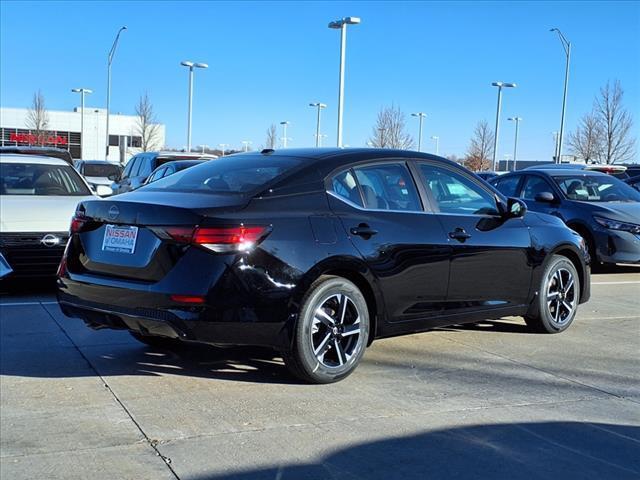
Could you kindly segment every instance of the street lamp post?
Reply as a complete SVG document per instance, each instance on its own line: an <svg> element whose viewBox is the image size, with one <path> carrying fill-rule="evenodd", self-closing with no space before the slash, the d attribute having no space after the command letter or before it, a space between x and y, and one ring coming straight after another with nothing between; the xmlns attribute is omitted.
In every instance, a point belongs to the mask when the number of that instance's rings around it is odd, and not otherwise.
<svg viewBox="0 0 640 480"><path fill-rule="evenodd" d="M554 138L554 156L556 156L558 151L558 147L559 133L558 131L554 131L552 132L551 132Z"/></svg>
<svg viewBox="0 0 640 480"><path fill-rule="evenodd" d="M283 148L287 148L287 139L288 141L287 134L287 126L291 123L288 121L283 121L279 123L283 126L283 136L281 140L282 140L282 146Z"/></svg>
<svg viewBox="0 0 640 480"><path fill-rule="evenodd" d="M343 117L344 95L344 75L345 65L346 43L346 31L347 25L355 25L360 23L361 19L358 17L346 17L339 20L333 21L328 24L329 28L341 30L340 57L339 80L338 105L337 139L337 146L342 148L342 127Z"/></svg>
<svg viewBox="0 0 640 480"><path fill-rule="evenodd" d="M108 160L109 152L109 126L110 104L111 82L111 67L114 55L116 50L120 35L124 30L128 30L126 26L122 26L117 33L111 49L108 55L108 79L107 83L106 104L106 148L105 159Z"/></svg>
<svg viewBox="0 0 640 480"><path fill-rule="evenodd" d="M553 28L549 31L555 31L558 35L566 55L565 75L562 108L560 128L556 152L556 163L560 163L561 159L562 151L564 128L566 104L567 98L569 74L571 49L571 42L569 42L558 28Z"/></svg>
<svg viewBox="0 0 640 480"><path fill-rule="evenodd" d="M193 80L193 76L194 68L208 68L208 64L204 63L196 63L189 61L182 61L181 65L189 68L189 77L188 100L188 121L187 144L187 151L190 152L191 150L192 126L192 102Z"/></svg>
<svg viewBox="0 0 640 480"><path fill-rule="evenodd" d="M220 147L221 151L221 156L225 157L225 148L229 145L227 144L222 143L218 145Z"/></svg>
<svg viewBox="0 0 640 480"><path fill-rule="evenodd" d="M439 136L431 136L431 139L435 140L436 144L436 155L439 155Z"/></svg>
<svg viewBox="0 0 640 480"><path fill-rule="evenodd" d="M416 112L418 113L412 113L411 115L419 118L419 134L418 145L418 149L419 153L421 151L422 139L423 123L423 119L427 116L425 113L421 112Z"/></svg>
<svg viewBox="0 0 640 480"><path fill-rule="evenodd" d="M244 152L248 152L249 150L249 145L253 144L252 143L251 141L245 140L246 141L242 141L243 147Z"/></svg>
<svg viewBox="0 0 640 480"><path fill-rule="evenodd" d="M318 147L321 145L320 122L321 118L321 110L325 108L326 108L327 105L319 102L314 102L316 103L310 103L309 106L318 108L317 109L317 113L316 132L316 142L315 146Z"/></svg>
<svg viewBox="0 0 640 480"><path fill-rule="evenodd" d="M84 140L85 140L84 135L84 122L85 100L85 95L93 93L93 91L89 89L85 88L75 88L70 91L76 93L80 93L81 99L81 148L80 155L81 159L83 158Z"/></svg>
<svg viewBox="0 0 640 480"><path fill-rule="evenodd" d="M496 120L494 134L493 164L494 172L497 168L497 151L498 147L499 127L499 120L501 107L502 95L502 88L515 88L517 84L513 83L497 82L493 82L492 85L498 87L498 95L496 115Z"/></svg>
<svg viewBox="0 0 640 480"><path fill-rule="evenodd" d="M517 159L518 136L519 132L519 124L522 119L521 117L509 117L508 120L510 121L514 121L515 123L515 138L514 142L513 165L513 170L516 171Z"/></svg>

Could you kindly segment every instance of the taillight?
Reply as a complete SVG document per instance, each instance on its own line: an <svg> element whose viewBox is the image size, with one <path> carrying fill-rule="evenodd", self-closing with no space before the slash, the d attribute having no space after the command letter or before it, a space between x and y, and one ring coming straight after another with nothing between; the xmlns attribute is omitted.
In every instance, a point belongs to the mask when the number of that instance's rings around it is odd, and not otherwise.
<svg viewBox="0 0 640 480"><path fill-rule="evenodd" d="M270 227L260 226L242 226L229 227L197 227L193 228L187 227L166 227L163 230L170 238L177 242L198 245L216 252L223 252L246 251L258 244L267 236L270 231Z"/></svg>
<svg viewBox="0 0 640 480"><path fill-rule="evenodd" d="M205 299L203 296L187 295L171 295L171 300L176 302L190 304L205 304Z"/></svg>
<svg viewBox="0 0 640 480"><path fill-rule="evenodd" d="M72 218L70 226L70 233L72 234L80 232L87 221L87 220L82 213L77 211Z"/></svg>

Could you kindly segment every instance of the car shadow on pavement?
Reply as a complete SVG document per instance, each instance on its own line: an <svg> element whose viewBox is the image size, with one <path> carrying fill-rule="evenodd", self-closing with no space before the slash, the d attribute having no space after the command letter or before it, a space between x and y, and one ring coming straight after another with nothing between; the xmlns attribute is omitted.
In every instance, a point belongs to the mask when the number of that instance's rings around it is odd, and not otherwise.
<svg viewBox="0 0 640 480"><path fill-rule="evenodd" d="M467 426L433 431L417 435L388 439L352 446L335 451L311 463L293 463L275 465L257 469L209 475L180 476L192 480L227 480L352 479L472 479L485 478L494 480L543 479L561 478L566 479L640 479L640 427L636 426L580 422L537 422ZM180 473L180 465L174 467Z"/></svg>

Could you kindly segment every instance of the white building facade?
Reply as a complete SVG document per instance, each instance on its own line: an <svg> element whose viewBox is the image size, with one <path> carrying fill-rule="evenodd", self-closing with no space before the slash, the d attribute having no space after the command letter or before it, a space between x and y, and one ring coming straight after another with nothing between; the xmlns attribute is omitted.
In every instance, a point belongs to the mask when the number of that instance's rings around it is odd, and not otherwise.
<svg viewBox="0 0 640 480"><path fill-rule="evenodd" d="M72 111L47 111L48 121L47 131L38 137L28 126L28 109L0 107L0 137L2 146L32 145L58 147L69 151L74 159L95 160L107 160L106 110L92 107L85 107L84 118L84 140L81 133L81 108L77 107ZM141 138L138 126L138 117L132 115L110 114L109 119L109 142L108 161L124 163L133 155L141 151ZM165 125L159 123L154 148L160 150L165 146Z"/></svg>

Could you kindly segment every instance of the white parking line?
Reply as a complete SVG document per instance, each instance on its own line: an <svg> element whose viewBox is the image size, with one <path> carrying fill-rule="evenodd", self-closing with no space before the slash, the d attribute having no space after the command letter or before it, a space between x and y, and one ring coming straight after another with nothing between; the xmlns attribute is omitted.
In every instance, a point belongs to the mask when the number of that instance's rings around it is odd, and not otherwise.
<svg viewBox="0 0 640 480"><path fill-rule="evenodd" d="M640 284L640 281L615 281L613 282L591 282L591 285L612 285L631 284Z"/></svg>

